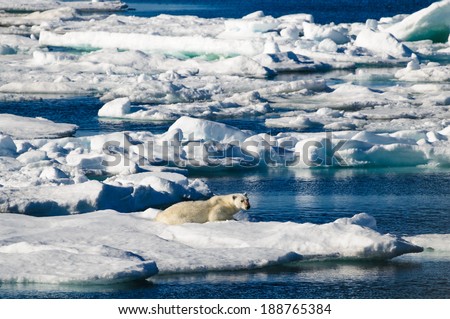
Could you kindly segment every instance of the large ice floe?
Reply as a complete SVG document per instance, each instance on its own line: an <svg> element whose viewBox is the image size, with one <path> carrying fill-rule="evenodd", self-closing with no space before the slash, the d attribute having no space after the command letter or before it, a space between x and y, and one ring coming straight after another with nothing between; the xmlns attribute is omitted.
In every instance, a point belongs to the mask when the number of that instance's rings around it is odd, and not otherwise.
<svg viewBox="0 0 450 319"><path fill-rule="evenodd" d="M385 29L388 32L399 39L409 41L414 41L430 39L434 41L444 42L448 39L450 31L450 22L448 18L450 14L450 8L448 0L434 3L427 8L421 10L407 17L401 21Z"/></svg>
<svg viewBox="0 0 450 319"><path fill-rule="evenodd" d="M271 222L257 223L238 221L170 226L152 221L153 211L123 215L113 211L100 211L79 216L39 218L10 214L1 214L0 243L0 283L24 283L33 282L56 283L80 283L103 284L146 279L158 272L162 274L205 271L251 269L290 263L311 259L385 259L408 253L422 251L420 247L388 234L383 235L372 229L374 222L372 217L362 214L321 225Z"/></svg>
<svg viewBox="0 0 450 319"><path fill-rule="evenodd" d="M153 221L154 211L180 201L208 198L212 193L202 180L189 178L189 172L286 166L295 169L330 167L450 166L449 0L440 1L413 14L369 20L365 23L317 24L311 15L301 13L272 18L259 11L238 19L162 15L146 18L109 13L123 10L125 5L118 1L0 1L0 53L0 101L72 96L96 96L104 102L98 113L99 120L170 121L171 125L164 134L128 131L77 137L76 125L0 113L0 282L111 283L143 279L162 273L219 270L248 269L294 262L312 258L385 259L422 250L419 246L440 245L441 237L408 237L411 243L390 234L382 234L374 229L375 219L365 214L323 225L290 223L234 221L196 225L166 226ZM258 120L267 133L257 133L221 123L230 118Z"/></svg>
<svg viewBox="0 0 450 319"><path fill-rule="evenodd" d="M0 114L0 134L8 135L11 137L18 139L54 138L72 136L75 132L78 126L71 124L56 123L43 118L30 118L17 116L10 114Z"/></svg>

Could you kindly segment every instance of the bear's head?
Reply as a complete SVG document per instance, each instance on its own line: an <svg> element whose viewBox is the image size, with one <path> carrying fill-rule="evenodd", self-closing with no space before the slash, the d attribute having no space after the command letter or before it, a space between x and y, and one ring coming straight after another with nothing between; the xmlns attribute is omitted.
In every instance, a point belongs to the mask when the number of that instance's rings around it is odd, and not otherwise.
<svg viewBox="0 0 450 319"><path fill-rule="evenodd" d="M250 209L251 205L250 206L249 200L246 193L242 194L236 194L232 195L232 198L236 207L236 208L246 210Z"/></svg>

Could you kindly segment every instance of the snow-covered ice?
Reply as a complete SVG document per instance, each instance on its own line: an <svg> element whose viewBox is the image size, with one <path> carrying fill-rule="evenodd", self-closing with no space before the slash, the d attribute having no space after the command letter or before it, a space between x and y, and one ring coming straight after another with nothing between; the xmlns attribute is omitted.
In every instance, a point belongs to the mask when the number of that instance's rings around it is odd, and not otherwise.
<svg viewBox="0 0 450 319"><path fill-rule="evenodd" d="M409 62L406 68L398 70L395 74L395 77L402 81L421 82L450 82L450 66L446 65L441 65L435 62L431 62L425 65L421 65L414 61Z"/></svg>
<svg viewBox="0 0 450 319"><path fill-rule="evenodd" d="M428 7L423 9L408 16L403 20L388 27L386 31L392 34L396 37L402 40L413 41L428 39L441 42L446 42L450 32L450 22L448 18L450 14L450 1L445 0L434 3Z"/></svg>
<svg viewBox="0 0 450 319"><path fill-rule="evenodd" d="M412 53L411 49L410 49L399 41L393 36L390 33L374 31L370 29L363 29L358 35L356 39L354 44L359 47L365 48L376 53L380 55L386 54L395 57L409 57Z"/></svg>
<svg viewBox="0 0 450 319"><path fill-rule="evenodd" d="M5 114L0 114L0 134L5 134L17 139L28 139L51 138L72 136L75 132L78 126L72 124L56 123L43 118L31 118L18 116L4 113Z"/></svg>
<svg viewBox="0 0 450 319"><path fill-rule="evenodd" d="M152 207L163 207L187 199L201 199L211 194L208 188L201 180L188 180L183 174L166 172L154 172L150 171L123 176L112 177L103 182L93 180L89 182L82 171L75 170L68 165L61 165L55 160L49 160L44 152L29 157L25 160L21 159L8 161L2 159L0 163L3 169L0 175L0 213L17 213L38 216L51 216L84 213L104 209L113 209L123 212L142 210Z"/></svg>
<svg viewBox="0 0 450 319"><path fill-rule="evenodd" d="M10 214L1 214L0 245L0 283L42 282L47 283L111 283L144 279L156 274L157 270L160 274L222 270L252 269L312 259L386 259L407 253L420 252L421 248L389 234L381 234L369 227L375 221L368 215L358 216L321 225L272 222L258 223L237 221L169 226L152 220L153 212L122 214L110 210L77 216L40 218Z"/></svg>

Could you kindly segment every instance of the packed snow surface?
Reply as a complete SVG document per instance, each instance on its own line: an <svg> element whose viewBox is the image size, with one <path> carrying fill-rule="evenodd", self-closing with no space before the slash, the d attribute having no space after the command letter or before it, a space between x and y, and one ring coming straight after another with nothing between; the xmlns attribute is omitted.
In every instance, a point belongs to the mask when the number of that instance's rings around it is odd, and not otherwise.
<svg viewBox="0 0 450 319"><path fill-rule="evenodd" d="M256 223L241 221L233 221L202 224L186 224L178 226L169 226L153 221L154 212L123 214L109 210L76 216L40 218L10 214L1 214L0 245L0 283L23 283L32 282L55 283L111 283L146 279L159 271L160 274L222 270L251 269L294 262L312 258L375 259L386 259L407 253L420 252L421 248L389 234L382 235L369 227L375 221L371 216L362 214L321 225L272 222Z"/></svg>

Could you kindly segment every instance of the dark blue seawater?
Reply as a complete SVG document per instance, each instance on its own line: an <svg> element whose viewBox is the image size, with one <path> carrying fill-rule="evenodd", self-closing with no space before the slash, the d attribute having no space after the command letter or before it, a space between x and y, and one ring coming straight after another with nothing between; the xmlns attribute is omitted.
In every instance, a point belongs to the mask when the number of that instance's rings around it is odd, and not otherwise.
<svg viewBox="0 0 450 319"><path fill-rule="evenodd" d="M0 101L0 113L8 113L21 116L36 117L44 117L55 122L77 124L79 127L75 136L87 136L102 133L108 133L120 131L150 131L156 134L164 133L174 121L144 121L97 118L98 111L105 103L94 97L62 97L58 99L54 98L43 98L38 100L24 101ZM223 119L221 122L247 130L251 130L261 134L262 132L276 134L280 131L284 131L287 129L273 129L264 127L264 118L258 118L234 119Z"/></svg>
<svg viewBox="0 0 450 319"><path fill-rule="evenodd" d="M434 2L433 0L340 0L333 1L329 0L249 0L245 1L239 0L131 0L126 2L130 8L136 9L136 11L129 11L129 14L140 16L155 16L162 13L176 15L194 15L206 18L220 17L235 18L239 18L250 13L261 10L267 15L271 15L275 17L295 13L307 13L313 15L316 23L329 23L333 22L337 23L348 22L363 22L370 18L375 19L392 16L399 14L404 14L411 13L427 6Z"/></svg>
<svg viewBox="0 0 450 319"><path fill-rule="evenodd" d="M286 221L324 223L363 212L373 215L381 232L399 235L436 234L450 233L450 169L423 169L415 168L290 170L281 168L264 171L226 172L204 174L192 173L190 177L199 177L205 180L215 193L248 192L252 203L250 218L256 221ZM415 258L406 256L383 262L306 262L293 265L252 271L222 272L157 276L147 281L121 285L98 286L50 285L27 284L23 285L0 285L0 298L450 298L450 258ZM153 16L161 13L197 15L203 17L238 17L259 10L274 16L296 13L312 13L318 23L364 21L368 18L376 18L415 11L428 5L434 1L402 0L354 1L295 0L277 1L198 0L184 1L173 0L149 1L132 0L127 3L138 10L125 13L142 16ZM96 113L103 103L94 97L62 98L55 99L46 98L36 101L0 102L0 113L11 113L26 116L40 116L59 122L67 122L79 125L78 136L126 130L147 130L157 134L166 131L171 122L107 121L98 119ZM262 119L237 119L222 121L243 129L251 129L257 132L267 132Z"/></svg>
<svg viewBox="0 0 450 319"><path fill-rule="evenodd" d="M256 271L203 273L204 274L185 274L155 277L149 281L121 285L99 286L57 286L33 284L0 286L0 297L7 298L80 298L161 299L178 298L182 299L213 298L252 298L265 299L280 298L284 299L317 298L402 298L450 298L448 274L449 267L443 262L432 261L417 263L405 260L397 261L366 263L312 262L290 267L281 267Z"/></svg>
<svg viewBox="0 0 450 319"><path fill-rule="evenodd" d="M252 221L286 221L320 223L331 222L339 218L352 216L357 213L364 212L376 217L379 232L400 235L411 235L450 232L450 169L387 168L355 169L287 169L278 168L262 171L239 173L225 172L198 176L206 181L215 193L224 193L236 191L236 181L239 180L239 188L247 192L252 200L252 209L249 214Z"/></svg>
<svg viewBox="0 0 450 319"><path fill-rule="evenodd" d="M134 121L106 120L102 120L97 117L98 111L105 103L94 97L62 97L58 99L54 98L44 98L38 100L24 101L14 101L0 102L0 113L8 113L23 116L36 117L41 116L58 123L71 123L79 126L76 136L81 136L94 135L99 133L106 133L129 130L136 131L150 130L156 133L161 133L167 130L169 123L154 123Z"/></svg>

